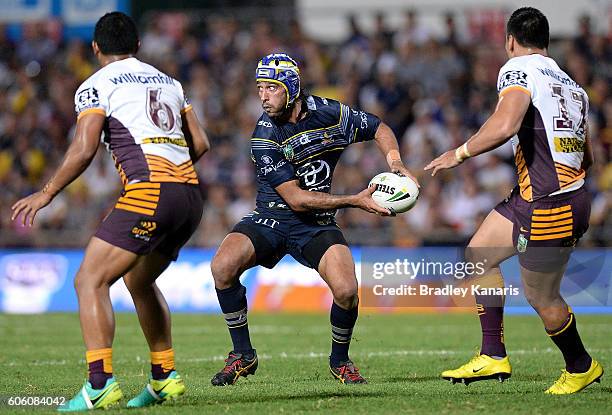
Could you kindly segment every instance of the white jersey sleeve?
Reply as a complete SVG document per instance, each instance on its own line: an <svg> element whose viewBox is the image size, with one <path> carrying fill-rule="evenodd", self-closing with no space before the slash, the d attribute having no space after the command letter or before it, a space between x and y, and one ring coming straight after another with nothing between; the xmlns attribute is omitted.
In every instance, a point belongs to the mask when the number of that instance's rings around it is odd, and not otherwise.
<svg viewBox="0 0 612 415"><path fill-rule="evenodd" d="M529 94L532 98L532 100L536 98L537 91L535 77L529 73L529 69L521 65L518 61L511 59L500 69L497 84L497 89L499 96L511 90L520 90Z"/></svg>
<svg viewBox="0 0 612 415"><path fill-rule="evenodd" d="M109 104L106 94L101 94L99 88L96 84L97 77L93 76L88 79L80 86L75 94L74 101L77 118L79 118L88 113L98 113L105 116L108 114Z"/></svg>
<svg viewBox="0 0 612 415"><path fill-rule="evenodd" d="M192 109L192 106L190 101L184 90L182 85L179 81L175 80L175 84L176 84L180 92L182 99L181 112L182 114Z"/></svg>

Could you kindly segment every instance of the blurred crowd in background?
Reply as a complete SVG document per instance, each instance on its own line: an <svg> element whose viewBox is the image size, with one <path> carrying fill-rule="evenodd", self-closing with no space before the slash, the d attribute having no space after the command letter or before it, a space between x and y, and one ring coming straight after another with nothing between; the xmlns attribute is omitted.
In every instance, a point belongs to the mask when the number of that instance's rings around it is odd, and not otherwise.
<svg viewBox="0 0 612 415"><path fill-rule="evenodd" d="M337 99L348 105L374 113L391 126L397 136L405 163L418 176L422 186L420 200L412 211L394 218L383 218L354 209L341 210L336 217L351 244L408 246L462 244L467 240L489 211L509 194L516 182L510 143L488 154L467 161L460 167L432 178L423 173L423 167L438 155L465 142L489 116L497 102L496 77L506 58L502 37L460 32L453 15L441 14L447 32L442 36L432 36L414 11L406 11L404 25L390 29L383 14L374 15L375 31L363 31L354 17L346 16L350 34L341 44L321 44L307 37L295 18L278 33L274 24L260 20L245 24L231 17L209 17L195 21L188 13L150 14L139 22L142 42L138 57L181 81L211 140L213 149L196 166L206 195L205 217L189 245L215 248L234 224L255 206L254 168L250 158L250 136L262 111L255 88L254 71L258 58L275 51L286 51L300 63L303 83L309 93ZM73 94L80 83L98 69L88 43L64 40L56 23L27 23L20 41L12 42L0 26L0 246L47 246L82 247L114 204L122 186L111 159L102 146L89 170L38 214L34 229L10 221L10 207L16 200L40 189L60 162L73 136L75 125ZM589 126L597 162L588 175L587 186L594 194L590 229L581 244L585 246L609 246L612 241L612 90L612 28L596 34L586 16L578 22L575 38L553 39L548 53L590 94ZM373 142L347 147L335 174L332 192L340 194L355 193L363 189L374 175L388 168Z"/></svg>

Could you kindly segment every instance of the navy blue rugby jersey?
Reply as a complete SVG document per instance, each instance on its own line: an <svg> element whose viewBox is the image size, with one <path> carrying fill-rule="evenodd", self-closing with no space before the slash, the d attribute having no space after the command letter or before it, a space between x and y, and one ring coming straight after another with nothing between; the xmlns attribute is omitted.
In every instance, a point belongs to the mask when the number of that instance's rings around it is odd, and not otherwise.
<svg viewBox="0 0 612 415"><path fill-rule="evenodd" d="M251 140L251 156L256 168L257 194L256 203L258 210L280 210L288 210L287 205L276 191L275 187L285 182L298 179L302 189L329 193L331 188L334 169L344 149L350 144L373 139L381 121L375 116L366 112L353 109L335 100L313 96L309 96L305 99L308 109L307 115L296 123L287 122L279 125L265 113L259 118ZM290 213L304 220L313 220L321 224L332 223L335 213L334 211L315 211L304 213Z"/></svg>

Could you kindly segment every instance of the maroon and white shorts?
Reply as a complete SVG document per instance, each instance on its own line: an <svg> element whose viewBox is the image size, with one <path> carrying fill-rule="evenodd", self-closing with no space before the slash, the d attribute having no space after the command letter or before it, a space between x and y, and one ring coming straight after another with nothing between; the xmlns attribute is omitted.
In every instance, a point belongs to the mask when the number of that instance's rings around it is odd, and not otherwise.
<svg viewBox="0 0 612 415"><path fill-rule="evenodd" d="M179 250L188 241L199 225L203 212L204 203L202 193L198 185L175 183L163 183L141 182L126 185L114 208L99 226L95 236L111 244L139 255L146 255L155 250L174 260L178 257Z"/></svg>
<svg viewBox="0 0 612 415"><path fill-rule="evenodd" d="M588 228L590 214L591 196L587 190L583 187L574 191L558 195L545 197L532 202L525 201L520 195L518 188L514 189L509 197L495 207L497 211L513 223L513 243L518 252L520 265L529 270L544 272L553 271L566 264L573 249L579 240Z"/></svg>

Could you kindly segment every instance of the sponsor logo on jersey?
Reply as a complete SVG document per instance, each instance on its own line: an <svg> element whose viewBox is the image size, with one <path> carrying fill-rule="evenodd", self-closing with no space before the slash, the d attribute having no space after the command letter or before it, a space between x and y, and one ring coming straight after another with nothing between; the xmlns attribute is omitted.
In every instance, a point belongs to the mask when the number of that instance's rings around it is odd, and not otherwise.
<svg viewBox="0 0 612 415"><path fill-rule="evenodd" d="M152 75L149 73L122 73L117 76L108 79L115 85L126 83L154 84L164 84L173 85L174 83L173 78L160 72L156 75Z"/></svg>
<svg viewBox="0 0 612 415"><path fill-rule="evenodd" d="M149 137L151 138L146 138L142 140L142 144L170 144L182 147L188 147L187 141L183 138L158 137Z"/></svg>
<svg viewBox="0 0 612 415"><path fill-rule="evenodd" d="M264 120L259 120L257 124L259 126L267 127L268 128L272 128L272 123Z"/></svg>
<svg viewBox="0 0 612 415"><path fill-rule="evenodd" d="M100 107L100 104L98 90L92 87L91 88L87 88L77 93L76 102L76 111L80 112L86 109L95 108Z"/></svg>
<svg viewBox="0 0 612 415"><path fill-rule="evenodd" d="M326 132L324 132L323 136L323 140L320 142L325 145L330 144L334 142L334 138L331 136Z"/></svg>
<svg viewBox="0 0 612 415"><path fill-rule="evenodd" d="M517 70L512 70L504 72L500 77L498 85L498 92L509 86L517 85L526 88L528 87L527 80L527 75L525 72Z"/></svg>
<svg viewBox="0 0 612 415"><path fill-rule="evenodd" d="M312 162L307 163L302 166L296 171L296 175L300 178L302 183L304 187L309 188L320 185L325 182L329 178L331 173L331 169L329 165L326 161L322 160L317 160Z"/></svg>
<svg viewBox="0 0 612 415"><path fill-rule="evenodd" d="M276 165L270 164L268 164L260 168L260 173L265 176L271 172L276 171L281 167L287 163L287 161L285 160L280 160ZM265 156L271 160L268 161L272 162L272 160L269 156L266 155L262 156L262 162Z"/></svg>
<svg viewBox="0 0 612 415"><path fill-rule="evenodd" d="M353 109L352 110L352 111L355 116L359 116L361 121L360 126L361 129L366 129L368 125L368 122L367 115L364 111L360 111Z"/></svg>
<svg viewBox="0 0 612 415"><path fill-rule="evenodd" d="M555 152L569 153L578 152L584 152L584 140L582 140L577 137L554 137Z"/></svg>
<svg viewBox="0 0 612 415"><path fill-rule="evenodd" d="M539 72L543 75L551 77L560 82L566 85L569 85L575 87L580 87L577 83L568 77L567 76L563 76L563 74L559 73L548 68L537 68Z"/></svg>

